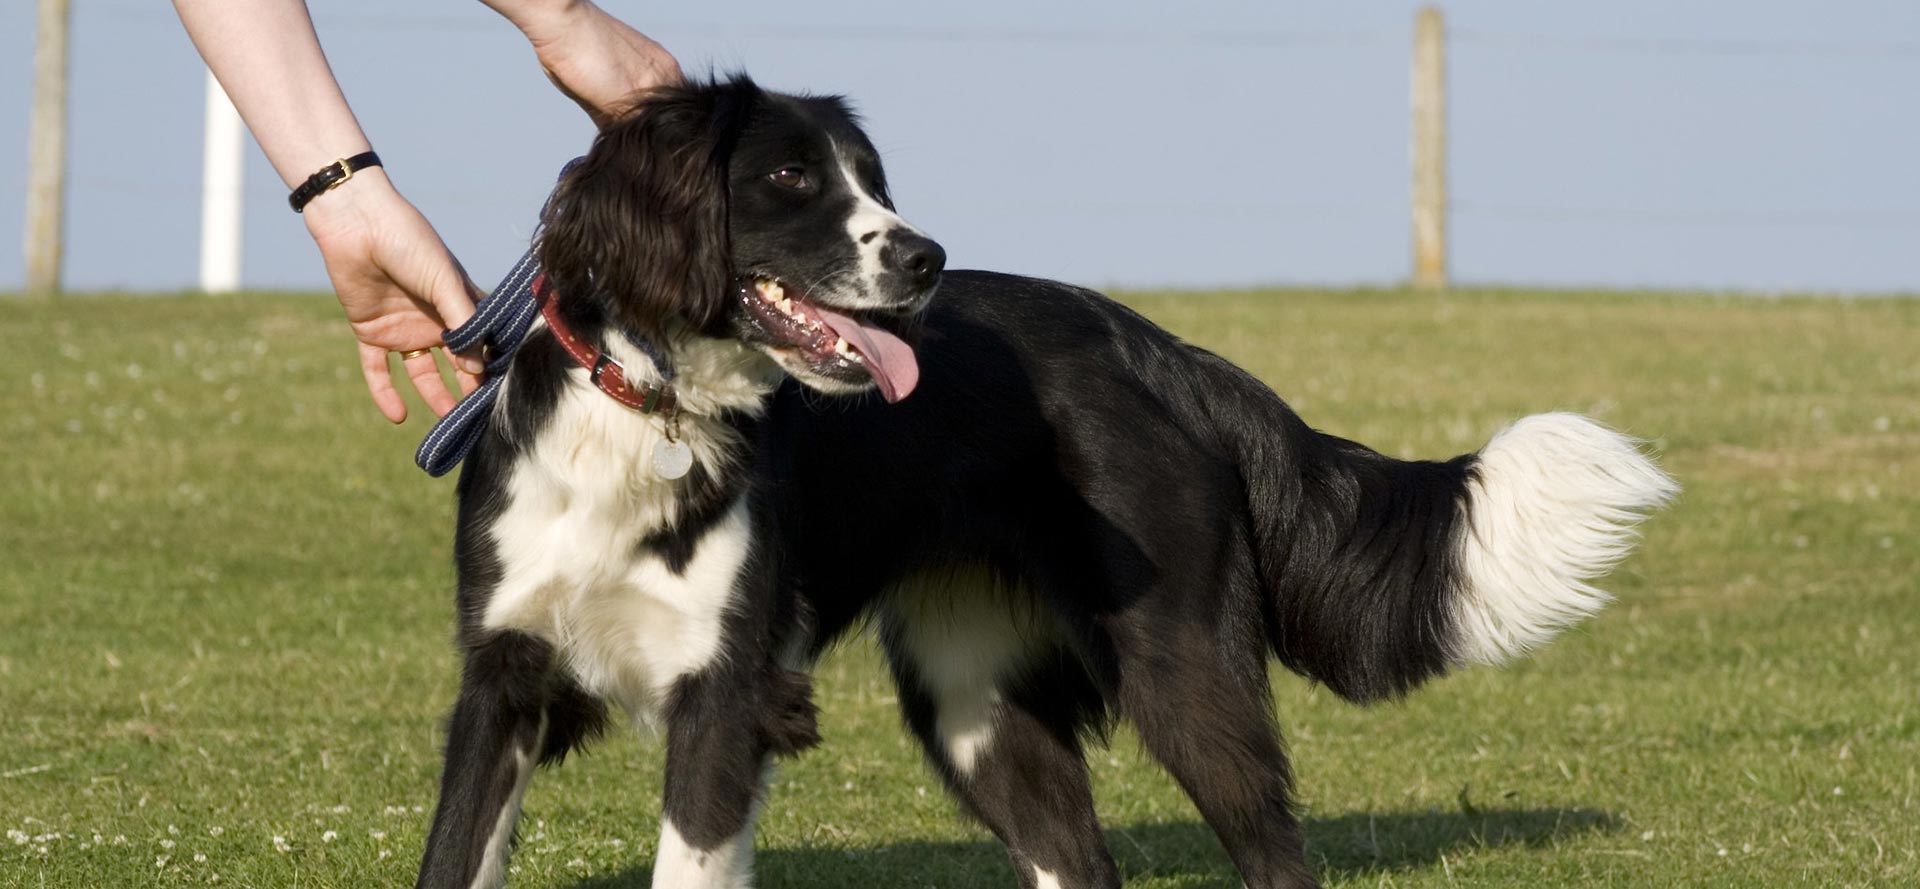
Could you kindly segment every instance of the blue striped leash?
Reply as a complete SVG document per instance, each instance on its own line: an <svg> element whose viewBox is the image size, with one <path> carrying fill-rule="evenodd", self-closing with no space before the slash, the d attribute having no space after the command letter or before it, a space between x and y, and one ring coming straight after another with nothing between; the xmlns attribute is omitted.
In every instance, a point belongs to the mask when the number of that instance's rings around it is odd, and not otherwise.
<svg viewBox="0 0 1920 889"><path fill-rule="evenodd" d="M536 251L531 247L489 296L478 302L475 315L460 327L443 332L443 341L449 352L464 352L484 345L488 358L484 368L485 381L436 423L416 451L415 462L432 477L444 476L461 462L481 438L513 358L540 310L540 298L535 286L540 277Z"/></svg>
<svg viewBox="0 0 1920 889"><path fill-rule="evenodd" d="M496 288L476 305L476 314L459 328L443 331L443 343L449 352L463 352L483 346L488 357L483 372L485 381L434 425L415 453L415 463L432 477L440 477L451 471L465 458L483 434L514 355L540 311L542 295L538 291L541 276L535 248L531 245ZM562 167L561 178L584 158L575 158ZM551 194L540 211L543 219L552 200Z"/></svg>

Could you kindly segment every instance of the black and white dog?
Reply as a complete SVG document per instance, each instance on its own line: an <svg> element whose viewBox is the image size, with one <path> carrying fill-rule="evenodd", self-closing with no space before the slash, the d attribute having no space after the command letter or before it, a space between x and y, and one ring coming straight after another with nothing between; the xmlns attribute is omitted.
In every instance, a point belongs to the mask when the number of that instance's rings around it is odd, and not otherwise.
<svg viewBox="0 0 1920 889"><path fill-rule="evenodd" d="M1604 604L1592 582L1628 552L1635 523L1676 489L1631 440L1572 414L1536 415L1505 429L1479 452L1443 462L1403 462L1309 428L1258 380L1097 294L1057 283L979 272L945 272L941 249L893 213L877 154L839 100L772 95L741 79L659 92L605 133L555 192L539 251L557 303L516 359L492 425L461 476L457 553L464 676L420 885L489 886L502 882L519 799L536 764L560 758L602 728L610 701L664 733L668 768L655 887L749 886L753 814L767 761L816 741L805 664L866 617L878 622L908 723L954 794L1007 845L1023 888L1118 887L1093 809L1080 745L1123 716L1195 801L1250 887L1311 886L1265 675L1269 656L1356 702L1392 697L1456 666L1504 662ZM643 343L672 367L673 413L642 412L609 397L581 346L617 361L629 387L656 392L667 383ZM692 470L653 460L667 446L691 448ZM823 398L876 387L887 401Z"/></svg>

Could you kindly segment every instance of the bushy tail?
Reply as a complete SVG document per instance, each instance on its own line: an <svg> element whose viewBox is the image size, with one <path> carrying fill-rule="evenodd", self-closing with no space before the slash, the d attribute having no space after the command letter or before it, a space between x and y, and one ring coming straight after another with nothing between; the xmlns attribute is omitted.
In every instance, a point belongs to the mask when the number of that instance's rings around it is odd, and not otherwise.
<svg viewBox="0 0 1920 889"><path fill-rule="evenodd" d="M1313 431L1263 386L1235 370L1236 384L1226 389L1236 414L1214 413L1215 421L1239 448L1270 606L1269 625L1274 651L1284 664L1356 702L1395 696L1455 666L1501 663L1544 642L1606 604L1610 597L1592 584L1628 554L1636 537L1635 524L1676 495L1679 487L1630 438L1576 414L1558 413L1527 417L1499 432L1481 451L1444 462L1394 460L1348 440Z"/></svg>
<svg viewBox="0 0 1920 889"><path fill-rule="evenodd" d="M1459 585L1453 605L1453 659L1460 663L1499 664L1538 645L1607 604L1611 597L1591 584L1628 555L1637 537L1636 524L1678 494L1678 484L1641 451L1638 442L1584 417L1564 412L1529 416L1502 430L1477 454L1463 509L1468 520L1459 538Z"/></svg>

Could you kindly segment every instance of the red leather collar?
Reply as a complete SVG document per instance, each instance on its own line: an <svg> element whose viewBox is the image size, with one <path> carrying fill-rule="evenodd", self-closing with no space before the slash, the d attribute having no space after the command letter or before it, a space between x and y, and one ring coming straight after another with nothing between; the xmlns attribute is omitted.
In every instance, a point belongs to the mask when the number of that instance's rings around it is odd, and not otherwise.
<svg viewBox="0 0 1920 889"><path fill-rule="evenodd" d="M642 413L657 413L672 419L677 409L677 399L670 382L657 385L643 382L636 385L628 382L623 365L597 347L583 340L564 322L557 308L557 302L547 290L543 279L536 281L534 287L541 301L541 311L549 328L572 359L589 373L590 378L597 388L622 405Z"/></svg>

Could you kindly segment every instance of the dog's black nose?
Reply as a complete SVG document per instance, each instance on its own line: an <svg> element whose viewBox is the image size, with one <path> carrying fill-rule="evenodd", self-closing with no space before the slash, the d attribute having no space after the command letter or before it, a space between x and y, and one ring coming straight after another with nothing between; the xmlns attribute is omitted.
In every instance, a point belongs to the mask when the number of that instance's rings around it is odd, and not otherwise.
<svg viewBox="0 0 1920 889"><path fill-rule="evenodd" d="M895 232L889 237L886 249L886 263L891 269L905 275L916 287L925 288L936 282L945 265L946 257L944 249L936 242L916 232Z"/></svg>

